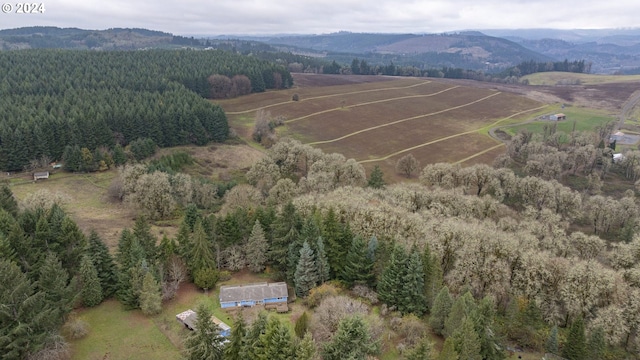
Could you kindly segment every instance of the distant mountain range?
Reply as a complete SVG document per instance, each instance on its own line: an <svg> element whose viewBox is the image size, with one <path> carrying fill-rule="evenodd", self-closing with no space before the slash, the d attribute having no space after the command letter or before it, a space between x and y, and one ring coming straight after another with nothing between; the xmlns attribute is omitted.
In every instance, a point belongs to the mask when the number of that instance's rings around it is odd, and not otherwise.
<svg viewBox="0 0 640 360"><path fill-rule="evenodd" d="M143 29L130 29L86 30L74 28L40 27L0 30L0 50L32 48L60 48L108 50L121 49L194 47L217 47L222 43L226 49L235 42L249 42L262 51L281 51L318 57L347 64L356 57L374 64L384 65L392 62L397 65L431 68L444 66L495 72L525 61L533 60L537 62L584 60L592 63L591 71L597 73L611 73L640 67L640 29L568 30L541 29L525 30L499 30L465 31L442 34L386 34L342 32L318 35L254 36L203 36L198 38L177 36L168 33Z"/></svg>

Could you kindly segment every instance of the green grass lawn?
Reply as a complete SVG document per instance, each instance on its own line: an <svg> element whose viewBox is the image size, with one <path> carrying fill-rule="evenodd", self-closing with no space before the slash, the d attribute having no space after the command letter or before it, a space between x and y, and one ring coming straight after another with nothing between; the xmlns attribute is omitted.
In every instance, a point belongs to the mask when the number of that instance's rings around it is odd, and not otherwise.
<svg viewBox="0 0 640 360"><path fill-rule="evenodd" d="M106 301L97 307L81 311L79 317L90 325L90 333L82 339L76 341L72 341L73 359L83 360L92 359L109 359L113 360L120 359L180 359L180 352L162 332L156 325L152 319L145 316L139 311L125 311L119 302L113 299Z"/></svg>
<svg viewBox="0 0 640 360"><path fill-rule="evenodd" d="M607 122L616 120L615 117L602 110L589 109L576 107L571 107L560 110L567 115L567 120L557 121L557 131L567 133L571 133L575 124L575 131L592 131L597 127ZM553 124L549 121L536 121L524 125L504 128L504 131L512 135L517 134L521 129L526 129L534 133L543 133L544 125Z"/></svg>

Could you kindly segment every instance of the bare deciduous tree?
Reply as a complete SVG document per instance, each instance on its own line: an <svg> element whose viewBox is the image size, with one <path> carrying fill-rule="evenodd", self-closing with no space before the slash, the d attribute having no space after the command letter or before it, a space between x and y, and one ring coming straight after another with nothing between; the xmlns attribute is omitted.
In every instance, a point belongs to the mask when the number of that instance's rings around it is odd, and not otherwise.
<svg viewBox="0 0 640 360"><path fill-rule="evenodd" d="M412 154L408 154L399 159L396 164L396 172L400 173L409 178L418 171L420 165L418 161Z"/></svg>

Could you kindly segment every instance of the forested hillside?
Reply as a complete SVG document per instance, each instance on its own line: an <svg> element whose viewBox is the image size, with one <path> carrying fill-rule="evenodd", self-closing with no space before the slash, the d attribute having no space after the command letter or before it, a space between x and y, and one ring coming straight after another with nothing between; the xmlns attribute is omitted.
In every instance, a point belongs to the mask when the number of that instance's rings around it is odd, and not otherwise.
<svg viewBox="0 0 640 360"><path fill-rule="evenodd" d="M179 51L157 50L130 52L95 52L52 50L25 50L0 53L0 169L7 171L20 170L32 160L46 156L53 160L60 160L66 146L77 146L93 151L99 147L111 148L116 144L125 145L139 138L150 138L161 147L192 143L197 144L225 140L228 134L228 127L223 110L202 98L211 96L210 76L216 74L227 76L244 75L250 82L250 91L259 92L266 89L291 86L292 82L290 74L284 67L250 57L219 51Z"/></svg>

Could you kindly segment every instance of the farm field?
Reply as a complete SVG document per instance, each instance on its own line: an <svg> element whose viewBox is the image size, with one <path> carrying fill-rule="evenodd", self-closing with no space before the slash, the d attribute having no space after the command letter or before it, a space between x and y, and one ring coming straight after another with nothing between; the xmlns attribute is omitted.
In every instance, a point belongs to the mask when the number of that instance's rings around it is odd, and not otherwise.
<svg viewBox="0 0 640 360"><path fill-rule="evenodd" d="M395 172L395 161L411 152L423 165L443 161L470 164L480 161L490 163L493 157L501 152L502 143L486 135L488 127L524 121L547 108L546 104L515 94L494 89L452 84L431 79L417 78L397 78L390 80L386 77L378 77L385 81L325 86L313 86L305 75L296 74L306 86L275 92L269 92L220 102L228 116L232 128L249 140L256 111L260 109L268 110L273 117L282 116L285 120L285 128L278 128L279 136L289 136L318 147L327 152L337 152L361 162L368 171L378 164L382 168L388 181L397 181L401 179ZM299 101L290 101L294 93L299 95Z"/></svg>
<svg viewBox="0 0 640 360"><path fill-rule="evenodd" d="M563 81L572 82L579 80L581 84L586 85L627 82L636 82L640 81L640 75L612 75L590 74L559 72L544 72L540 73L537 73L524 76L523 79L528 80L530 85L555 85L558 83Z"/></svg>

